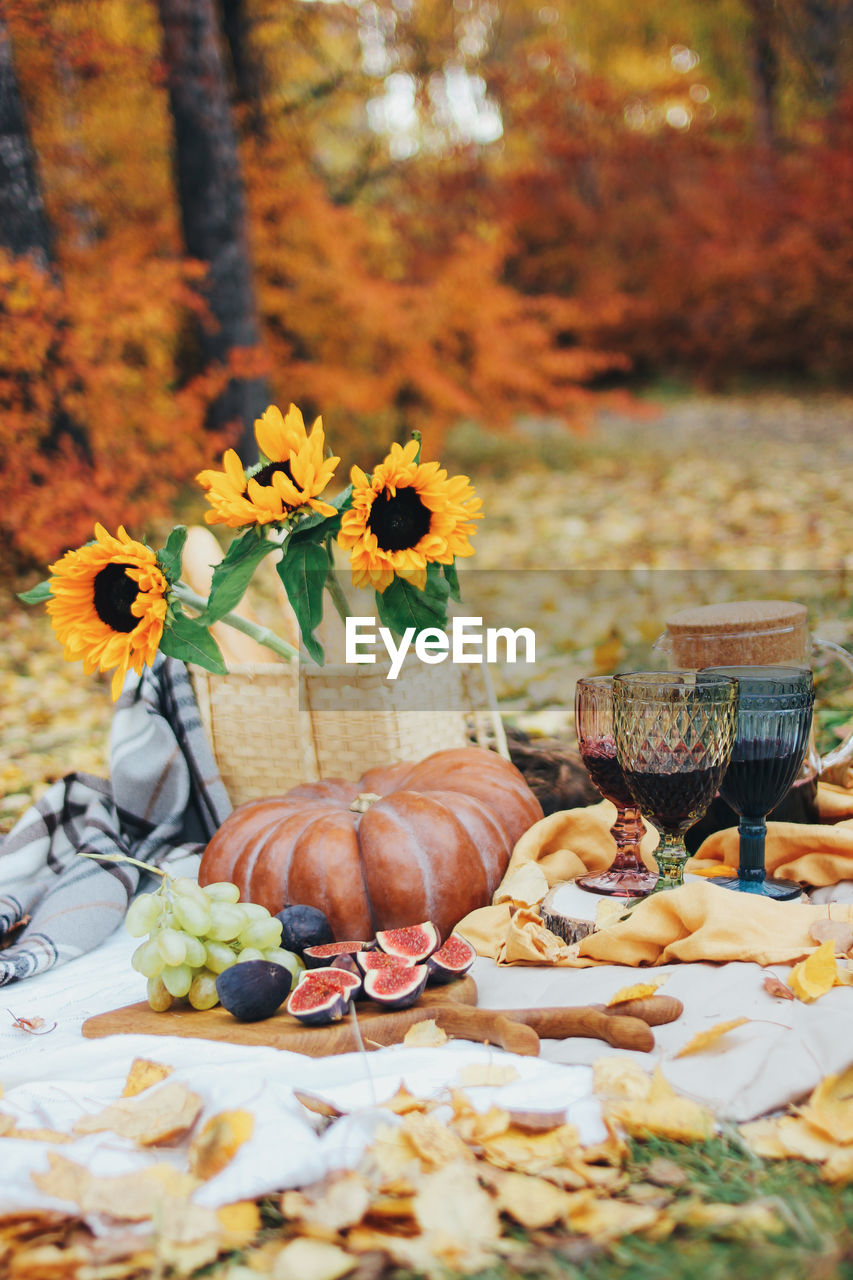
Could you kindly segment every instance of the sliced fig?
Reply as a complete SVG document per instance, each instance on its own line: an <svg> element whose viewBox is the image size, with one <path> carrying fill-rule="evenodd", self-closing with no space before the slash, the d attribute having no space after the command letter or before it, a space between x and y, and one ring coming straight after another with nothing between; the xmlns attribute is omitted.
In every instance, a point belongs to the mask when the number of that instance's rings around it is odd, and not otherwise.
<svg viewBox="0 0 853 1280"><path fill-rule="evenodd" d="M341 1020L349 1008L350 1000L349 993L333 983L325 982L303 982L299 983L287 1001L286 1011L305 1025L322 1025Z"/></svg>
<svg viewBox="0 0 853 1280"><path fill-rule="evenodd" d="M415 963L421 962L438 949L441 940L438 930L430 920L418 925L377 932L376 943L380 950L388 954L410 959Z"/></svg>
<svg viewBox="0 0 853 1280"><path fill-rule="evenodd" d="M315 907L304 904L289 904L274 916L282 923L282 934L281 947L301 955L306 947L323 945L335 942L334 935L329 922L324 913Z"/></svg>
<svg viewBox="0 0 853 1280"><path fill-rule="evenodd" d="M369 948L371 943L363 941L343 941L305 947L302 953L302 957L308 969L327 966L339 956L356 953Z"/></svg>
<svg viewBox="0 0 853 1280"><path fill-rule="evenodd" d="M357 961L357 957L362 955L373 954L373 953L363 952L365 953L346 953L335 958L331 963L330 968L342 970L357 977L360 984L361 978L362 970ZM313 973L318 970L312 970Z"/></svg>
<svg viewBox="0 0 853 1280"><path fill-rule="evenodd" d="M428 973L425 964L415 964L411 966L401 965L371 970L365 974L363 991L366 997L390 1010L403 1009L414 1005L425 989Z"/></svg>
<svg viewBox="0 0 853 1280"><path fill-rule="evenodd" d="M471 967L477 954L473 946L460 935L452 933L440 948L427 958L426 964L431 982L439 984L447 983L463 977Z"/></svg>
<svg viewBox="0 0 853 1280"><path fill-rule="evenodd" d="M324 983L328 987L335 987L344 993L348 1000L353 1000L361 990L361 973L339 968L338 964L333 964L321 969L306 969L300 980L300 987L304 982L317 983Z"/></svg>
<svg viewBox="0 0 853 1280"><path fill-rule="evenodd" d="M407 957L388 954L382 951L376 950L356 953L352 959L360 972L365 973L375 969L400 967L411 968L416 962Z"/></svg>
<svg viewBox="0 0 853 1280"><path fill-rule="evenodd" d="M258 1021L272 1016L284 1002L291 988L292 978L289 970L274 962L258 959L232 965L216 977L216 990L223 1007L237 1019L243 1021Z"/></svg>

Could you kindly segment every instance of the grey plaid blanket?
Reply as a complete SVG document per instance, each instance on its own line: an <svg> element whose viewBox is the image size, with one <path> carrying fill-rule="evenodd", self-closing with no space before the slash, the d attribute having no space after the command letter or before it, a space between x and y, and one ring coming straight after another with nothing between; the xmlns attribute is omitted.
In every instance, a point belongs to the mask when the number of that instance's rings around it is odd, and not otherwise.
<svg viewBox="0 0 853 1280"><path fill-rule="evenodd" d="M110 782L77 771L54 783L0 844L0 938L29 915L29 921L12 944L0 952L0 985L32 976L94 949L118 926L144 872L129 864L97 862L80 853L122 853L157 866L169 858L199 851L232 809L200 719L185 664L159 654L153 667L145 670L141 678L129 673L113 717L110 746Z"/></svg>

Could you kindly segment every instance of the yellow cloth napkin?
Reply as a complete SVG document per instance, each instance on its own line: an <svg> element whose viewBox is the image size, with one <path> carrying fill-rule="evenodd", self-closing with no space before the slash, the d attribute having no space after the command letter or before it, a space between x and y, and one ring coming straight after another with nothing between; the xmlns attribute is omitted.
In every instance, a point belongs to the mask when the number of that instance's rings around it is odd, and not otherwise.
<svg viewBox="0 0 853 1280"><path fill-rule="evenodd" d="M658 965L676 961L752 961L760 964L793 963L816 949L808 930L815 920L828 917L853 922L853 903L812 906L732 892L708 882L695 882L645 899L632 909L626 919L598 931L570 947L544 927L537 907L551 886L610 865L614 848L610 831L616 811L609 801L592 806L555 813L534 824L517 842L505 875L489 906L471 913L456 926L480 954L504 964L549 964L583 968L593 964ZM853 877L853 823L853 819L824 826L772 823L768 829L768 871L818 886ZM687 869L713 869L737 863L737 832L732 830L708 837ZM659 837L649 827L640 849L645 863L655 870L652 852Z"/></svg>
<svg viewBox="0 0 853 1280"><path fill-rule="evenodd" d="M817 944L808 931L813 923L826 917L845 922L853 921L853 904L807 905L734 892L707 882L695 882L645 898L628 913L627 918L591 934L569 947L544 928L536 911L517 911L510 922L497 957L499 963L549 963L567 967L588 967L595 964L638 966L664 965L673 962L715 962L746 961L765 965L794 963L815 951Z"/></svg>
<svg viewBox="0 0 853 1280"><path fill-rule="evenodd" d="M615 845L609 830L616 820L617 809L610 801L604 800L595 805L556 812L538 821L521 836L515 846L502 883L493 900L500 903L503 889L526 864L535 863L544 875L549 887L591 872L605 871L615 857ZM646 834L641 845L641 853L646 864L653 871L658 870L651 852L658 844L658 833L646 824Z"/></svg>

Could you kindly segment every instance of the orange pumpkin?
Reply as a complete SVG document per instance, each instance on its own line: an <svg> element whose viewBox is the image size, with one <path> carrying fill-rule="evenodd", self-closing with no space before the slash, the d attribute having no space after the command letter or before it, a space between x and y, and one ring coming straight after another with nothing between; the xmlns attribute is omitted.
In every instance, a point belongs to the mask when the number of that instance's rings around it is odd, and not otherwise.
<svg viewBox="0 0 853 1280"><path fill-rule="evenodd" d="M357 783L329 780L297 786L281 797L249 801L236 808L217 831L203 854L199 875L201 885L228 880L239 886L243 898L263 905L275 914L287 903L309 904L325 912L337 940L372 938L376 931L431 920L444 938L469 911L488 904L503 875L516 840L543 815L540 804L516 767L493 751L472 747L439 751L416 764L404 763L369 770Z"/></svg>

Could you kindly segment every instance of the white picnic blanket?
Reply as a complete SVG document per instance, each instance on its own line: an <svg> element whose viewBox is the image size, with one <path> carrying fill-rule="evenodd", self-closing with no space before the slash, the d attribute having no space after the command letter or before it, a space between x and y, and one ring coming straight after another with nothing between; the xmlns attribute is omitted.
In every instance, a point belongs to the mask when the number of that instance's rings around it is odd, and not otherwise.
<svg viewBox="0 0 853 1280"><path fill-rule="evenodd" d="M599 1109L591 1090L591 1063L600 1057L626 1053L594 1039L542 1040L540 1058L521 1057L461 1040L430 1050L395 1047L374 1052L317 1059L282 1051L163 1036L118 1036L89 1040L80 1031L89 1016L144 999L144 981L128 964L136 942L120 928L95 951L8 990L9 1009L0 1008L0 1112L16 1115L23 1126L68 1129L80 1115L97 1112L120 1095L132 1059L142 1056L175 1068L173 1077L203 1096L203 1118L224 1109L244 1107L256 1115L255 1133L225 1170L197 1191L199 1201L211 1207L310 1182L335 1168L354 1168L387 1113L375 1108L403 1083L412 1093L440 1097L458 1082L460 1069L472 1063L511 1065L518 1075L510 1084L469 1088L474 1103L550 1111L563 1106L587 1143L603 1138ZM650 1070L657 1065L678 1090L714 1108L721 1120L745 1120L782 1107L806 1094L826 1074L853 1061L853 1025L850 988L835 989L811 1005L774 999L762 988L766 970L751 964L675 965L653 970L654 981L666 979L662 991L682 999L686 1011L677 1022L655 1029L656 1048L649 1054L627 1053ZM641 978L637 971L614 966L582 970L499 966L479 958L473 969L481 1006L505 1009L604 1002L619 989ZM30 1174L47 1168L50 1151L84 1164L92 1173L107 1175L131 1171L164 1155L141 1152L113 1134L90 1134L58 1147L45 1142L4 1139L0 1174L0 1213L24 1207L70 1208L40 1192ZM739 1015L751 1020L701 1054L679 1059L673 1055L697 1032ZM352 1114L323 1133L293 1095L299 1089L324 1097ZM52 1030L36 1037L15 1025L15 1018L43 1018ZM198 859L187 858L175 868L179 874L191 873ZM95 1230L108 1227L91 1218Z"/></svg>

